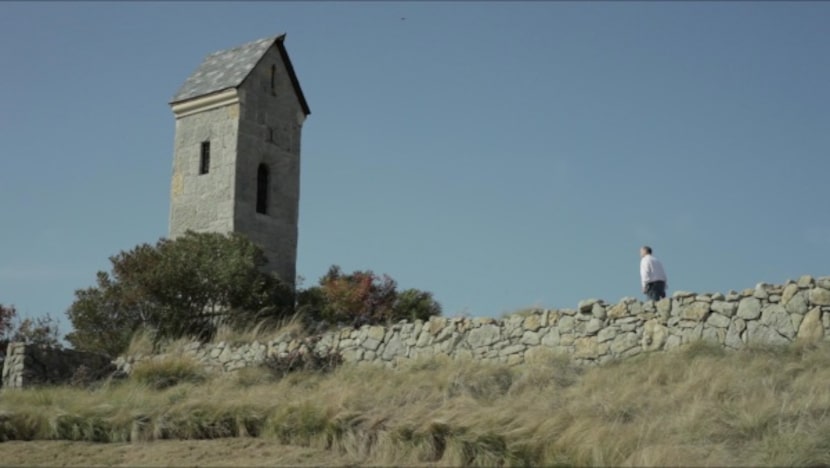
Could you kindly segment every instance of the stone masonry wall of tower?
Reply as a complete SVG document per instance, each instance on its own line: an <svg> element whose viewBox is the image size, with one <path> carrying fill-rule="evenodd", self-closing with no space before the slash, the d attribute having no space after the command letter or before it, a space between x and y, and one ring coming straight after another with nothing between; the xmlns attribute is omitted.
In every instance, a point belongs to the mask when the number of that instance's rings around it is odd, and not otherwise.
<svg viewBox="0 0 830 468"><path fill-rule="evenodd" d="M239 88L240 98L240 112L235 192L234 230L248 235L250 239L262 247L269 260L270 268L285 281L294 284L297 245L300 184L300 136L304 115L285 66L275 45L269 49L255 68ZM269 175L266 214L256 212L257 188L257 171L261 163L266 165ZM271 76L272 65L275 70L273 81L274 85L272 93Z"/></svg>

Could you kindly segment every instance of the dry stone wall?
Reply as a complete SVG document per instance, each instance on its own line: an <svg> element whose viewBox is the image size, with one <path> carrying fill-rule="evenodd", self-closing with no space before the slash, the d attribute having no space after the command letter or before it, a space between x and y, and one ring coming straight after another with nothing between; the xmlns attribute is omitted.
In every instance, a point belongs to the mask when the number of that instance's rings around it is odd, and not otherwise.
<svg viewBox="0 0 830 468"><path fill-rule="evenodd" d="M5 360L2 367L2 388L20 388L48 384L61 384L70 382L74 379L81 381L90 381L111 373L116 369L108 357L92 353L30 345L23 343L9 343L7 349Z"/></svg>
<svg viewBox="0 0 830 468"><path fill-rule="evenodd" d="M739 349L748 345L774 345L830 339L830 276L818 278L804 276L796 281L791 280L782 285L761 284L739 292L706 294L678 291L662 301L641 302L628 297L613 305L597 299L582 300L575 309L539 310L502 319L433 317L429 321L401 322L387 327L367 326L332 331L304 340L285 334L267 342L192 344L185 346L183 354L192 357L210 370L229 371L260 364L271 356L286 356L291 353L339 351L346 362L382 364L393 367L405 360L440 355L519 365L535 353L554 351L571 356L577 363L589 365L635 356L645 352L669 350L696 340L705 340L730 349ZM115 362L119 369L129 373L137 362L165 356L122 356Z"/></svg>

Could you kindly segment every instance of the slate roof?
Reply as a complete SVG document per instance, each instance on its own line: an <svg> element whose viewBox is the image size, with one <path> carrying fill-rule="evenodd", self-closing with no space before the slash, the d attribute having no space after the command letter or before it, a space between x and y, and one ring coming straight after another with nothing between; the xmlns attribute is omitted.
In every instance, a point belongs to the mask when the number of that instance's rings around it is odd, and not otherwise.
<svg viewBox="0 0 830 468"><path fill-rule="evenodd" d="M174 96L171 104L195 98L227 89L238 87L253 69L270 47L276 42L302 107L306 115L311 114L283 44L285 34L257 40L232 48L215 52L208 55L194 73L190 75Z"/></svg>

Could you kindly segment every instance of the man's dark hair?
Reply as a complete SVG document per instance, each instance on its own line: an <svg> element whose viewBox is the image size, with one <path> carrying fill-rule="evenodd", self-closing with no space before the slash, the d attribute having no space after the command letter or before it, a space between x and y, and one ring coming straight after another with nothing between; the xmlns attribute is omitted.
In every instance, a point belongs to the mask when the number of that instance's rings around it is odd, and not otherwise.
<svg viewBox="0 0 830 468"><path fill-rule="evenodd" d="M652 248L649 246L643 246L642 249L648 254L652 254Z"/></svg>

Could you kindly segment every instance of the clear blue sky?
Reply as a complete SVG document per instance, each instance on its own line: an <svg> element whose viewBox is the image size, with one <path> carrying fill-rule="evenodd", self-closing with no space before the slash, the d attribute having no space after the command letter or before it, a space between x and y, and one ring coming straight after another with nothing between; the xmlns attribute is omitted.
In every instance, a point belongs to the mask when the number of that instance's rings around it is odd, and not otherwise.
<svg viewBox="0 0 830 468"><path fill-rule="evenodd" d="M303 133L298 273L314 284L331 264L389 274L401 285L432 291L448 315L494 316L526 306L574 307L581 298L598 297L613 303L625 296L639 297L638 246L650 243L667 268L671 291L723 292L810 274L830 275L830 3L557 2L177 3L1 3L0 8L0 303L14 304L23 316L61 318L63 334L71 329L64 315L76 289L93 285L96 270L109 270L108 256L167 235L174 120L167 101L208 53L285 31L286 45L311 108Z"/></svg>

